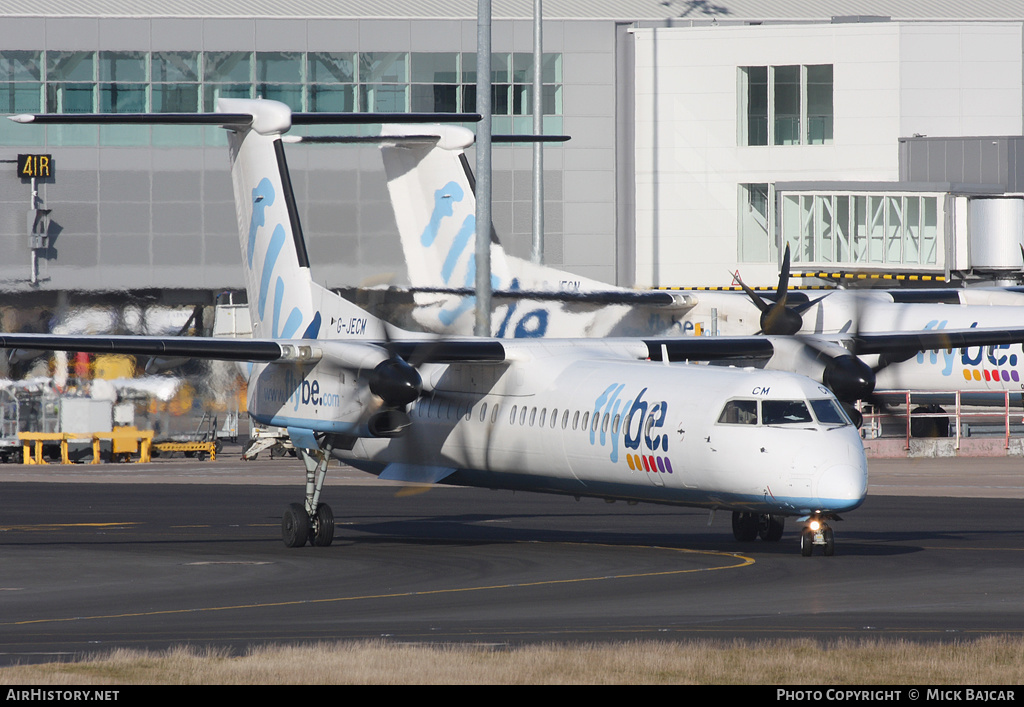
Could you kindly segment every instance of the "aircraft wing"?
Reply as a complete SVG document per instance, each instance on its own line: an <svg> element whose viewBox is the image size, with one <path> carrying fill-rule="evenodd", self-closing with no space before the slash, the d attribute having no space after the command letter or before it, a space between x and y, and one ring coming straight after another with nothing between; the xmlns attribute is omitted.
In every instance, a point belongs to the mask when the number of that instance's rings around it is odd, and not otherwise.
<svg viewBox="0 0 1024 707"><path fill-rule="evenodd" d="M344 365L362 361L360 356L353 356L353 352L390 349L407 360L436 363L470 362L497 363L506 360L505 349L499 341L463 339L423 339L385 342L373 341L360 342L305 339L282 340L200 337L82 336L0 333L0 348L93 353L116 353L145 356L179 357L234 361L265 362L318 360L325 357Z"/></svg>
<svg viewBox="0 0 1024 707"><path fill-rule="evenodd" d="M647 291L622 289L602 291L538 290L497 290L491 293L493 299L554 301L568 303L588 304L597 306L608 305L642 305L689 310L697 304L696 298L688 294L675 292L651 290ZM473 297L476 290L469 288L417 287L407 289L411 294L438 294L462 297Z"/></svg>

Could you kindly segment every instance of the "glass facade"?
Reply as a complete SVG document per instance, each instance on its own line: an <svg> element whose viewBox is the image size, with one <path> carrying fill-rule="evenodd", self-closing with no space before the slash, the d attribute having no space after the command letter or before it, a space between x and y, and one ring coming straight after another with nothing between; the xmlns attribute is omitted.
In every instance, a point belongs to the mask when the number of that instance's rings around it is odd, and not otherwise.
<svg viewBox="0 0 1024 707"><path fill-rule="evenodd" d="M175 52L46 51L0 51L0 113L112 113L213 111L218 97L264 98L282 101L298 112L475 112L476 55L468 52ZM492 55L493 128L496 133L532 133L533 53L496 53ZM561 133L561 54L545 54L542 67L545 133ZM50 126L45 133L11 135L10 144L25 144L26 139L55 144L110 144L95 126ZM161 126L122 132L118 144L202 144L202 131ZM0 139L6 139L11 130L2 125Z"/></svg>

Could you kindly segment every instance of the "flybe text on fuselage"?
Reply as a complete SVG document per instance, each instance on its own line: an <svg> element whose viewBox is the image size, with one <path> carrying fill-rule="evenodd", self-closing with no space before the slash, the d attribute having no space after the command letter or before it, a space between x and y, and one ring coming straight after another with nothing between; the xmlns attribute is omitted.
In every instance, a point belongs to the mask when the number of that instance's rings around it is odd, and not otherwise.
<svg viewBox="0 0 1024 707"><path fill-rule="evenodd" d="M1021 349L1019 344L1002 344L998 345L926 351L918 353L916 357L916 363L929 369L939 368L939 373L944 377L952 378L952 383L961 378L966 382L985 382L1005 384L1018 384L1024 389L1020 373L1017 368L1018 362L1024 362L1024 357L1018 352L1010 349ZM926 330L941 330L947 328L948 320L932 320L922 327ZM970 328L976 328L979 322L973 322Z"/></svg>

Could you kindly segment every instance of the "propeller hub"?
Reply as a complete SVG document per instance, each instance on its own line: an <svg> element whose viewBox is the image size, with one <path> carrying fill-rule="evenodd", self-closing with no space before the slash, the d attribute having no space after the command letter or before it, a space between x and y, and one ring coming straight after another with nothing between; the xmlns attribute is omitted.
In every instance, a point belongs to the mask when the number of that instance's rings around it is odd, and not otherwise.
<svg viewBox="0 0 1024 707"><path fill-rule="evenodd" d="M823 375L823 382L836 396L841 401L850 403L867 398L873 392L876 380L875 375L871 368L857 357L851 355L835 356L826 364Z"/></svg>
<svg viewBox="0 0 1024 707"><path fill-rule="evenodd" d="M369 377L369 388L372 393L383 399L386 405L393 408L401 408L415 401L420 395L422 391L422 380L415 368L401 358L396 356L383 361L374 368Z"/></svg>

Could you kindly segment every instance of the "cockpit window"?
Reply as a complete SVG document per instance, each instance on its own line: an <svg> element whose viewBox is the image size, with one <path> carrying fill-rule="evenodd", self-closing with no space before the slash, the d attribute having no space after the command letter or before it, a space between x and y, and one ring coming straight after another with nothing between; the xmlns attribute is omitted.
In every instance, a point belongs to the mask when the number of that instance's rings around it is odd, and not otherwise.
<svg viewBox="0 0 1024 707"><path fill-rule="evenodd" d="M852 423L846 413L836 400L829 399L810 400L814 413L820 423L827 425L848 425Z"/></svg>
<svg viewBox="0 0 1024 707"><path fill-rule="evenodd" d="M718 420L720 424L741 424L756 425L758 421L756 400L732 400L727 402Z"/></svg>
<svg viewBox="0 0 1024 707"><path fill-rule="evenodd" d="M762 400L762 408L763 424L768 425L797 424L814 422L806 403L800 400Z"/></svg>

